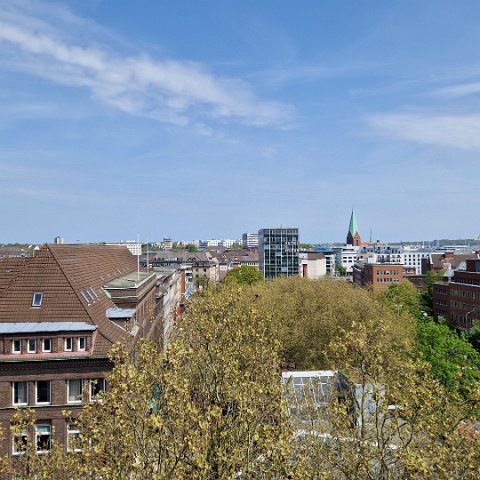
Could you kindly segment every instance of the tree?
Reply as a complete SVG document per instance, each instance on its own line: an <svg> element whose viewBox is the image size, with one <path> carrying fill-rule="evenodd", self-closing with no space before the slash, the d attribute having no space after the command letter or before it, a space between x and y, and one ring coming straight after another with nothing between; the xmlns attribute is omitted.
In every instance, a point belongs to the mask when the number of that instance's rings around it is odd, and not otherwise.
<svg viewBox="0 0 480 480"><path fill-rule="evenodd" d="M292 457L290 442L292 434L283 404L279 372L278 344L267 332L267 317L254 306L241 301L242 289L232 283L218 290L206 289L189 305L188 313L178 318L178 328L165 352L151 342L139 342L133 350L125 345L116 345L111 355L115 366L108 379L110 389L102 394L100 401L87 404L75 421L81 433L77 448L82 450L75 454L62 453L69 459L70 473L62 477L48 477L48 455L24 458L30 470L22 478L69 478L122 480L149 479L220 479L251 478L258 475L262 478L288 478L293 467L287 460Z"/></svg>
<svg viewBox="0 0 480 480"><path fill-rule="evenodd" d="M192 244L188 244L186 248L188 252L193 253L198 252L198 248L194 245Z"/></svg>
<svg viewBox="0 0 480 480"><path fill-rule="evenodd" d="M263 275L258 269L253 266L240 266L229 271L225 277L225 282L233 281L241 285L251 285L259 282L263 280Z"/></svg>
<svg viewBox="0 0 480 480"><path fill-rule="evenodd" d="M419 348L423 357L432 367L432 375L442 383L447 390L459 392L467 396L471 390L480 380L480 355L467 340L465 334L459 334L443 324L439 324L430 319L419 322L418 331Z"/></svg>
<svg viewBox="0 0 480 480"><path fill-rule="evenodd" d="M425 279L425 290L423 294L423 300L424 308L429 314L433 314L433 284L436 282L442 281L445 270L442 270L437 272L431 271L427 271Z"/></svg>
<svg viewBox="0 0 480 480"><path fill-rule="evenodd" d="M448 392L432 375L428 363L415 358L416 323L409 312L392 310L371 293L341 281L310 281L299 278L282 278L271 282L240 286L232 282L215 289L207 288L190 303L186 314L178 318L178 326L166 351L149 342L140 342L133 348L118 344L112 353L115 366L108 380L110 388L98 401L88 404L75 421L81 432L77 447L82 451L72 454L54 446L50 455L21 456L20 478L59 479L63 478L104 479L316 479L349 480L452 479L475 480L480 476L480 437L473 429L479 403L478 383L467 384L468 397L454 390ZM294 360L303 368L325 368L342 371L345 375L343 394L330 393L329 400L310 409L312 416L295 425L286 414L279 369L280 359Z"/></svg>

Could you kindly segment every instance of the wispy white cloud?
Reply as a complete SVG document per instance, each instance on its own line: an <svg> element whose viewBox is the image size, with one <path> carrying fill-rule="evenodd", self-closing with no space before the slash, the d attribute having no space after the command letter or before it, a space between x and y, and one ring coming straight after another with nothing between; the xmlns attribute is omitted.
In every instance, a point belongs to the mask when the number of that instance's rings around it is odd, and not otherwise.
<svg viewBox="0 0 480 480"><path fill-rule="evenodd" d="M291 120L294 108L283 103L260 99L254 92L250 85L240 79L217 76L204 65L172 59L156 59L144 53L122 54L122 49L111 49L100 43L104 38L85 40L83 36L75 36L67 28L73 24L84 24L67 10L61 8L54 25L51 18L39 18L46 13L35 4L21 0L12 2L17 6L31 6L27 13L17 7L0 11L0 51L4 67L38 76L63 85L88 89L97 100L126 113L181 125L185 125L196 119L212 119L235 120L248 125L261 126L287 126ZM100 36L94 25L90 30L93 38Z"/></svg>
<svg viewBox="0 0 480 480"><path fill-rule="evenodd" d="M480 150L480 114L459 115L420 114L412 113L371 114L367 119L370 126L384 135L394 139L400 139L419 143L470 150Z"/></svg>
<svg viewBox="0 0 480 480"><path fill-rule="evenodd" d="M469 95L474 94L480 92L480 82L471 82L440 88L431 92L436 95L440 95L450 97L457 97Z"/></svg>

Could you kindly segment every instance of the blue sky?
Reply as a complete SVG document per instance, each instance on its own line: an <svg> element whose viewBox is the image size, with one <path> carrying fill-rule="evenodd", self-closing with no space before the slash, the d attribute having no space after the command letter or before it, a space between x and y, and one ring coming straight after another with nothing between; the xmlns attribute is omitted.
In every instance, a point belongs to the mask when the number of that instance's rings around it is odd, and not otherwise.
<svg viewBox="0 0 480 480"><path fill-rule="evenodd" d="M67 242L148 238L155 241L167 234L180 241L197 238L235 238L262 227L282 225L299 226L302 241L319 242L342 241L346 235L351 207L355 207L361 235L387 241L421 239L476 237L480 231L480 48L480 3L476 1L381 1L175 0L74 0L54 1L0 0L0 242L44 242L63 235Z"/></svg>

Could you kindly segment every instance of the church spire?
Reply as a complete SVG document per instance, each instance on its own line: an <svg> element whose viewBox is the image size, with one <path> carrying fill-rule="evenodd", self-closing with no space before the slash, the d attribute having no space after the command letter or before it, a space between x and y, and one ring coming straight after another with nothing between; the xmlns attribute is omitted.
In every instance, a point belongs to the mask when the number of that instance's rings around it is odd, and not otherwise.
<svg viewBox="0 0 480 480"><path fill-rule="evenodd" d="M349 227L347 235L347 244L358 246L361 244L361 240L358 228L355 212L353 208L352 207L352 211L350 219Z"/></svg>

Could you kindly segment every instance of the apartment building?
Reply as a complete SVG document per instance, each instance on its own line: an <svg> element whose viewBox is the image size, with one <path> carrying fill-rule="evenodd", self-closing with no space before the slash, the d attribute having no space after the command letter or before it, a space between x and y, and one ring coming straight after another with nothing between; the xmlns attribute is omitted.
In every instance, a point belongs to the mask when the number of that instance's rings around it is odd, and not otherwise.
<svg viewBox="0 0 480 480"><path fill-rule="evenodd" d="M469 331L480 318L480 257L475 259L468 259L454 271L452 276L444 276L446 281L438 282L433 285L433 292L434 314L437 317L442 316L448 319L460 329Z"/></svg>
<svg viewBox="0 0 480 480"><path fill-rule="evenodd" d="M105 377L112 367L108 354L113 344L120 341L133 345L139 338L149 337L160 341L163 329L161 316L155 317L156 301L156 273L138 272L136 258L123 246L87 245L44 245L20 267L16 264L1 263L0 320L0 424L7 434L2 444L2 452L13 456L19 454L17 445L7 430L15 408L29 407L35 411L37 425L34 433L38 452L49 450L53 438L67 446L70 438L77 434L74 424L62 414L66 410L72 412L73 418L85 401L89 401L107 387Z"/></svg>

